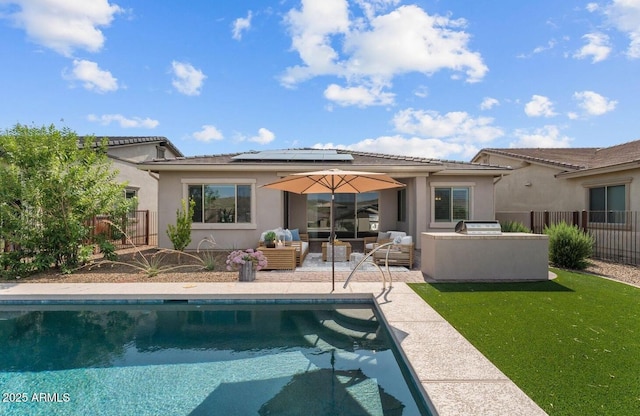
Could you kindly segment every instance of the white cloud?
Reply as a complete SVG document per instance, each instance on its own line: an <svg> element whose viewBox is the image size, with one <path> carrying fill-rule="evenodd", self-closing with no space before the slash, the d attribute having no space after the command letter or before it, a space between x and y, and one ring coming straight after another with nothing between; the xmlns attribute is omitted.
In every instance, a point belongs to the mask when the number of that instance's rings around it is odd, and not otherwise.
<svg viewBox="0 0 640 416"><path fill-rule="evenodd" d="M429 93L429 91L428 87L422 85L417 87L414 93L417 97L424 98L428 97Z"/></svg>
<svg viewBox="0 0 640 416"><path fill-rule="evenodd" d="M560 130L556 125L547 125L542 128L536 129L532 132L524 129L519 129L514 132L514 134L518 139L518 141L510 143L510 147L527 148L547 148L570 147L570 143L574 140L570 137L561 135Z"/></svg>
<svg viewBox="0 0 640 416"><path fill-rule="evenodd" d="M249 138L248 141L257 143L263 145L265 145L271 143L275 138L275 134L269 130L265 128L260 128L258 131L258 135Z"/></svg>
<svg viewBox="0 0 640 416"><path fill-rule="evenodd" d="M159 125L159 121L153 119L136 117L128 118L120 114L105 114L98 116L91 114L86 118L92 122L97 122L103 125L108 125L114 122L119 124L123 128L142 128L151 129L155 128Z"/></svg>
<svg viewBox="0 0 640 416"><path fill-rule="evenodd" d="M195 95L199 95L205 78L207 78L201 70L194 68L191 64L183 62L173 61L172 64L172 69L174 77L172 84L180 93L191 96Z"/></svg>
<svg viewBox="0 0 640 416"><path fill-rule="evenodd" d="M195 132L191 135L198 141L204 142L217 141L224 139L223 134L215 126L211 125L203 125L200 131Z"/></svg>
<svg viewBox="0 0 640 416"><path fill-rule="evenodd" d="M574 93L573 98L579 102L578 105L589 115L601 115L614 110L618 102L614 100L609 100L605 97L592 91L583 91Z"/></svg>
<svg viewBox="0 0 640 416"><path fill-rule="evenodd" d="M630 43L627 52L627 57L634 59L640 58L640 0L615 0L605 8L605 12L612 24L620 31L626 34L630 38Z"/></svg>
<svg viewBox="0 0 640 416"><path fill-rule="evenodd" d="M393 136L384 136L372 139L367 139L348 145L338 145L331 143L318 143L312 146L319 149L334 148L388 154L439 159L446 159L454 156L465 159L469 159L479 151L479 149L469 144L454 143L439 139L427 139L416 137L406 138L399 135Z"/></svg>
<svg viewBox="0 0 640 416"><path fill-rule="evenodd" d="M586 7L586 10L590 12L593 12L599 10L599 6L600 7L597 3L588 3Z"/></svg>
<svg viewBox="0 0 640 416"><path fill-rule="evenodd" d="M592 63L596 63L604 60L609 56L611 49L608 36L602 33L592 33L586 34L581 37L588 42L582 48L573 55L575 58L582 59L592 57Z"/></svg>
<svg viewBox="0 0 640 416"><path fill-rule="evenodd" d="M484 117L473 118L465 112L450 112L442 115L435 111L414 110L410 108L399 112L394 116L393 121L396 131L406 134L429 138L445 139L452 142L481 143L489 142L505 134L500 128L492 125L494 118Z"/></svg>
<svg viewBox="0 0 640 416"><path fill-rule="evenodd" d="M525 106L525 113L530 117L538 117L542 116L547 117L551 117L557 115L553 110L553 104L547 97L538 95L533 95L531 100Z"/></svg>
<svg viewBox="0 0 640 416"><path fill-rule="evenodd" d="M238 18L233 22L232 31L232 35L233 39L237 40L241 40L243 32L249 30L251 26L252 13L250 10L246 18Z"/></svg>
<svg viewBox="0 0 640 416"><path fill-rule="evenodd" d="M100 69L97 63L85 60L73 60L73 68L70 74L66 73L63 74L65 78L74 81L80 81L85 89L101 93L109 92L118 90L119 86L116 78L108 71Z"/></svg>
<svg viewBox="0 0 640 416"><path fill-rule="evenodd" d="M363 11L366 17L370 20L375 16L375 14L386 10L390 7L399 4L400 0L355 0L355 2Z"/></svg>
<svg viewBox="0 0 640 416"><path fill-rule="evenodd" d="M4 2L12 3L19 6L19 10L10 15L17 25L25 30L30 39L65 56L71 56L75 49L81 49L91 52L98 52L103 46L105 39L100 27L108 27L117 13L124 12L120 7L105 0L82 1L56 0L9 0Z"/></svg>
<svg viewBox="0 0 640 416"><path fill-rule="evenodd" d="M374 105L388 105L393 103L394 101L395 94L382 92L378 89L368 89L364 86L350 87L344 88L335 84L330 84L324 92L324 96L329 100L335 102L339 105L344 106L355 105L360 107L364 107Z"/></svg>
<svg viewBox="0 0 640 416"><path fill-rule="evenodd" d="M346 79L351 88L363 85L370 90L379 90L390 85L394 77L406 73L417 72L429 75L448 69L457 74L464 73L468 82L479 82L488 70L479 53L468 49L469 35L463 29L466 24L464 20L429 14L419 7L414 5L399 7L386 14L375 14L382 10L398 3L391 0L357 1L365 11L366 18L350 20L349 3L345 0L304 0L300 9L293 9L288 12L285 21L292 39L292 49L298 53L303 64L287 68L281 78L281 84L290 87L311 78L322 75L331 75ZM341 49L336 49L335 45L341 45Z"/></svg>
<svg viewBox="0 0 640 416"><path fill-rule="evenodd" d="M480 105L480 109L483 110L488 110L500 104L498 100L494 98L490 97L485 97Z"/></svg>
<svg viewBox="0 0 640 416"><path fill-rule="evenodd" d="M538 46L534 48L532 52L527 54L523 53L518 55L517 58L531 58L533 55L542 53L555 47L557 43L557 41L552 39L552 40L548 41L547 45L543 46Z"/></svg>

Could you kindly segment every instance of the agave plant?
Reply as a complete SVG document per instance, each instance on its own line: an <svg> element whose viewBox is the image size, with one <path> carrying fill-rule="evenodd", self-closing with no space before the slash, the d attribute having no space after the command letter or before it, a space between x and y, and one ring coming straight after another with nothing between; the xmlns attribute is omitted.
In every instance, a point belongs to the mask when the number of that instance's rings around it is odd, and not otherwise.
<svg viewBox="0 0 640 416"><path fill-rule="evenodd" d="M213 249L217 244L212 234L199 241L196 252L199 254L204 268L209 271L213 271L216 266L216 258ZM208 248L203 250L201 254L201 246L205 244Z"/></svg>
<svg viewBox="0 0 640 416"><path fill-rule="evenodd" d="M206 267L205 263L201 257L191 254L172 249L162 249L150 254L143 253L134 243L127 233L116 224L109 221L110 224L121 232L128 243L132 246L135 251L133 257L133 264L112 259L104 259L96 264L99 268L103 264L118 264L128 266L143 273L148 277L153 277L159 274L173 271L178 269L200 267ZM179 265L165 264L165 260L168 254L185 255L196 260L198 264Z"/></svg>

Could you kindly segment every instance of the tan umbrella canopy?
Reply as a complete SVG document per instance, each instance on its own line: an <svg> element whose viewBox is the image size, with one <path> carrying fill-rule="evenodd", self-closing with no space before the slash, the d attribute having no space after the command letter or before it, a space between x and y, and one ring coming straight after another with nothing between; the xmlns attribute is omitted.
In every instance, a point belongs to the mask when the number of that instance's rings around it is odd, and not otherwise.
<svg viewBox="0 0 640 416"><path fill-rule="evenodd" d="M331 224L330 242L334 243L335 237L333 210L335 193L362 193L386 189L404 187L405 185L382 173L339 170L341 169L326 169L328 170L297 173L285 177L277 181L263 186L267 188L302 194L330 193L331 197L330 226ZM332 244L332 291L335 287L335 267L334 244Z"/></svg>

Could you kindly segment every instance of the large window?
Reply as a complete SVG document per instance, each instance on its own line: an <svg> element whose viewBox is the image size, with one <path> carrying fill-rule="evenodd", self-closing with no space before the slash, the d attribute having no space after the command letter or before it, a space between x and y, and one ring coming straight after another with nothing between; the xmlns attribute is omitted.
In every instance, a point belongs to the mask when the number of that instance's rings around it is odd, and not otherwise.
<svg viewBox="0 0 640 416"><path fill-rule="evenodd" d="M334 217L335 230L338 238L355 238L370 235L378 232L379 212L378 214L379 198L378 191L358 194L335 194ZM331 194L308 194L307 199L307 228L311 237L320 238L328 237L330 232L330 218Z"/></svg>
<svg viewBox="0 0 640 416"><path fill-rule="evenodd" d="M625 223L626 197L626 189L625 185L612 185L610 186L602 186L589 188L589 200L590 222Z"/></svg>
<svg viewBox="0 0 640 416"><path fill-rule="evenodd" d="M434 192L434 199L433 203L434 219L435 222L452 222L470 219L470 187L435 187Z"/></svg>
<svg viewBox="0 0 640 416"><path fill-rule="evenodd" d="M236 184L223 183L219 184L188 184L188 198L195 200L193 223L251 223L251 205L252 185L248 184Z"/></svg>

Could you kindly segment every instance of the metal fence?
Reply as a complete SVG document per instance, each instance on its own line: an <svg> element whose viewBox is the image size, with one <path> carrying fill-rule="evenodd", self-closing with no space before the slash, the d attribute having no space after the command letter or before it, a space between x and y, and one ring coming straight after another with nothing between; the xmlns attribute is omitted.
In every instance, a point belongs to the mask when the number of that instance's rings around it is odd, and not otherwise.
<svg viewBox="0 0 640 416"><path fill-rule="evenodd" d="M593 258L625 264L640 265L640 212L634 211L546 211L538 212L530 211L529 216L529 226L534 233L540 234L544 232L544 228L563 221L577 226L594 237L595 242Z"/></svg>
<svg viewBox="0 0 640 416"><path fill-rule="evenodd" d="M158 230L157 213L149 210L138 210L130 212L121 218L97 217L91 221L92 237L94 241L96 236L102 235L113 244L117 250L134 246L157 245Z"/></svg>

